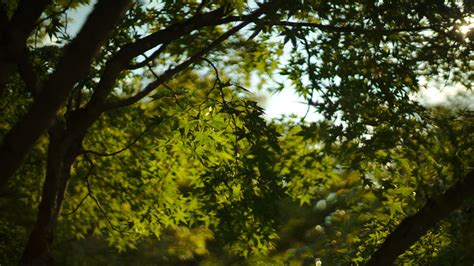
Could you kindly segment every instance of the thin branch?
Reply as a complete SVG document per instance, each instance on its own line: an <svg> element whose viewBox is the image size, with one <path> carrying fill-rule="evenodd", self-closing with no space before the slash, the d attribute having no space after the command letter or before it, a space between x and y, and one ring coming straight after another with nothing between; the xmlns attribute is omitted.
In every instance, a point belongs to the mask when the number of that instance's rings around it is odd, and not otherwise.
<svg viewBox="0 0 474 266"><path fill-rule="evenodd" d="M444 36L449 39L458 43L463 43L461 44L469 45L469 42L467 42L463 39L462 35L458 34L455 32L454 31L446 32L442 30L437 28L433 28L432 30ZM471 44L471 48L473 46L472 42Z"/></svg>
<svg viewBox="0 0 474 266"><path fill-rule="evenodd" d="M182 109L184 110L185 109L184 107L179 101L176 94L172 88L170 87L165 83L161 84L172 93L178 106ZM149 63L147 66L149 70L156 79L160 78L159 77L159 75L155 73L155 72Z"/></svg>
<svg viewBox="0 0 474 266"><path fill-rule="evenodd" d="M61 216L69 216L77 212L84 202L90 195L89 191L81 200L77 206L70 212L66 213L61 213Z"/></svg>
<svg viewBox="0 0 474 266"><path fill-rule="evenodd" d="M142 61L135 64L129 64L127 68L127 69L131 70L140 68L145 66L161 54L166 48L168 44L169 43L163 43L160 47L159 49L158 49L148 57L147 56L143 54L143 55L145 58L146 59Z"/></svg>
<svg viewBox="0 0 474 266"><path fill-rule="evenodd" d="M224 94L222 88L223 88L222 84L223 84L220 78L219 72L217 68L214 64L213 62L206 58L201 59L206 62L212 67L214 71L216 76L216 80L214 85L212 89L210 90L209 95L216 85L218 85L219 90L222 102L225 107L227 106L227 103L224 97Z"/></svg>
<svg viewBox="0 0 474 266"><path fill-rule="evenodd" d="M152 74L155 78L156 79L160 78L159 77L159 75L155 73L155 72L150 64L147 64L147 67Z"/></svg>
<svg viewBox="0 0 474 266"><path fill-rule="evenodd" d="M122 230L113 225L112 221L109 218L107 214L100 204L97 198L91 194L90 193L90 198L93 199L93 200L98 208L99 208L100 212L101 212L108 223L112 230L122 233L129 233L128 231ZM89 184L88 185L89 187Z"/></svg>
<svg viewBox="0 0 474 266"><path fill-rule="evenodd" d="M272 25L286 26L295 27L305 27L316 28L323 31L332 32L353 33L370 34L374 33L377 34L386 35L403 32L408 32L428 30L432 30L432 27L421 27L405 28L383 29L370 29L359 27L342 26L326 25L317 23L303 22L280 21L276 23L272 23Z"/></svg>
<svg viewBox="0 0 474 266"><path fill-rule="evenodd" d="M141 138L143 136L151 130L151 129L156 125L152 124L148 127L132 140L129 144L122 148L114 152L110 153L103 153L90 150L83 150L82 153L92 154L94 155L108 157L116 155L121 153L130 148L138 142Z"/></svg>
<svg viewBox="0 0 474 266"><path fill-rule="evenodd" d="M95 166L91 160L89 158L88 163L90 164L89 167L88 171L85 176L84 179L86 180L88 188L88 193L83 197L79 203L71 212L67 213L61 214L61 216L68 216L73 214L78 211L81 206L86 199L90 196L91 196L91 192L89 188L90 188L89 183L89 177L95 167Z"/></svg>
<svg viewBox="0 0 474 266"><path fill-rule="evenodd" d="M310 95L308 99L307 108L305 113L301 120L304 121L309 113L311 106L310 102L311 103L313 103L314 89L315 82L317 85L316 76L315 78L314 68L311 63L311 49L307 39L303 37L302 41L304 45L306 53L307 53L307 57L308 75L310 80L313 85L311 88Z"/></svg>
<svg viewBox="0 0 474 266"><path fill-rule="evenodd" d="M176 94L172 88L165 83L161 84L172 93L176 103L182 110L186 110L185 106L183 106L178 98L177 94ZM152 71L155 76L157 75Z"/></svg>
<svg viewBox="0 0 474 266"><path fill-rule="evenodd" d="M216 76L216 81L220 84L222 84L222 82L220 78L219 72L217 68L214 63L210 60L206 58L204 58L200 59L206 62L210 65L214 72Z"/></svg>
<svg viewBox="0 0 474 266"><path fill-rule="evenodd" d="M109 218L107 214L100 204L98 199L94 196L91 188L89 180L89 176L86 176L86 183L89 197L94 201L99 210L103 215L107 221L112 230L122 233L130 233L126 231L124 231L119 229L115 226L113 224ZM84 157L88 162L91 166L91 168L94 168L95 166L93 162L89 157L87 153L84 153Z"/></svg>
<svg viewBox="0 0 474 266"><path fill-rule="evenodd" d="M47 20L51 19L56 16L58 15L65 14L70 7L72 3L75 0L69 0L66 6L60 11L54 13L49 16L44 18L40 20L36 23L35 27L37 27L42 23Z"/></svg>

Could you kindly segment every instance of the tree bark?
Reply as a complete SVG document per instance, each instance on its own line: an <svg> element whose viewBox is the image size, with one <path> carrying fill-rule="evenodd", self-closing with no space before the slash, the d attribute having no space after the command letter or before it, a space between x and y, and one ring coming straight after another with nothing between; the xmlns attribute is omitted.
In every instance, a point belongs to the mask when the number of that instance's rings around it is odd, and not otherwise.
<svg viewBox="0 0 474 266"><path fill-rule="evenodd" d="M465 200L474 196L474 171L470 171L464 179L458 182L444 193L438 197L429 199L425 205L415 214L404 219L397 227L386 239L382 245L371 257L367 264L369 266L392 265L396 259L408 249L431 228L435 226L440 221L448 216L452 212L460 207Z"/></svg>
<svg viewBox="0 0 474 266"><path fill-rule="evenodd" d="M49 142L47 160L47 164L46 177L43 186L41 201L38 208L37 219L31 233L22 257L20 263L22 265L47 265L52 264L52 258L49 247L52 242L52 234L53 214L57 204L56 200L59 189L59 184L66 178L64 168L67 167L63 162L66 149L62 145L65 129L61 122L49 129Z"/></svg>
<svg viewBox="0 0 474 266"><path fill-rule="evenodd" d="M53 264L53 258L51 252L52 245L58 217L65 195L72 165L80 151L83 138L83 134L76 134L80 132L73 132L66 130L65 124L61 122L57 122L49 131L49 141L46 171L46 177L43 186L42 197L38 209L37 219L31 233L20 262L21 265L49 265Z"/></svg>
<svg viewBox="0 0 474 266"><path fill-rule="evenodd" d="M51 265L53 261L51 250L58 218L66 192L72 165L77 157L82 151L82 143L87 132L92 125L100 117L101 112L96 109L81 109L68 113L66 122L57 121L49 131L49 141L46 171L46 178L43 186L42 198L38 208L37 219L25 248L20 264L25 265Z"/></svg>
<svg viewBox="0 0 474 266"><path fill-rule="evenodd" d="M44 87L45 88L38 96L26 115L6 134L0 147L0 187L3 187L20 166L24 157L44 131L48 129L52 124L58 111L66 100L75 83L83 77L87 72L93 59L96 55L101 47L106 41L116 25L124 15L132 0L100 0L87 20L85 24L77 36L67 48L64 55L60 60L55 71L49 78Z"/></svg>

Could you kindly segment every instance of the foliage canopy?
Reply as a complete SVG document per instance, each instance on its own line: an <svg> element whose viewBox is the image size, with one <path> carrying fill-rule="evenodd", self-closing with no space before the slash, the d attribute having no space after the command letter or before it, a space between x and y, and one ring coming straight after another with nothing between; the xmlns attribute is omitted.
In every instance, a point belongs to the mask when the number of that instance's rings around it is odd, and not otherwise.
<svg viewBox="0 0 474 266"><path fill-rule="evenodd" d="M70 265L91 254L83 263L181 263L221 264L286 263L313 264L318 257L326 264L387 265L398 259L400 263L441 264L472 262L473 246L469 244L474 188L473 160L474 120L471 106L432 107L423 105L419 93L427 86L459 88L472 98L474 30L460 31L474 18L472 1L341 1L337 0L203 1L57 0L19 0L0 3L0 158L1 212L0 225L2 262L41 265L56 261ZM275 93L288 88L307 100L308 110L322 115L315 123L289 117L268 121L250 89L261 88ZM71 30L79 14L90 9L90 13L78 32Z"/></svg>

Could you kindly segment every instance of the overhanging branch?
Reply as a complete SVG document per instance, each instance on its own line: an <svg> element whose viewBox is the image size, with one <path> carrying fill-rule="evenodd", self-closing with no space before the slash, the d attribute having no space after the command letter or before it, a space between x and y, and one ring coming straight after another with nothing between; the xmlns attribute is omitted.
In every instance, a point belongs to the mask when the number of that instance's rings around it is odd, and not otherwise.
<svg viewBox="0 0 474 266"><path fill-rule="evenodd" d="M199 51L183 62L172 68L166 71L154 81L149 84L142 90L136 94L131 97L115 103L110 103L105 105L104 110L111 110L127 106L133 104L137 102L145 97L159 86L170 79L175 75L186 69L186 68L200 60L203 56L212 50L228 38L250 23L251 22L244 22L233 28L224 34L207 46Z"/></svg>
<svg viewBox="0 0 474 266"><path fill-rule="evenodd" d="M468 199L474 197L474 171L470 171L464 179L458 182L444 193L438 197L429 199L425 205L415 214L404 219L397 227L386 239L382 245L372 256L367 264L368 266L391 265L396 260L398 256L402 254L431 228L444 219L452 212L460 207Z"/></svg>
<svg viewBox="0 0 474 266"><path fill-rule="evenodd" d="M167 44L182 37L192 31L207 26L221 24L220 20L226 13L225 8L219 8L213 11L195 16L183 22L173 24L173 25L130 43L121 48L119 52L107 63L99 82L87 106L87 108L97 111L104 103L114 86L116 80L122 71L128 68L135 69L141 67L141 63L134 65L130 65L130 61L134 58L161 44L162 45L152 57L158 56L163 51L160 48L166 48ZM146 65L148 60L145 60L144 65Z"/></svg>
<svg viewBox="0 0 474 266"><path fill-rule="evenodd" d="M157 79L149 84L142 90L133 96L129 98L113 103L106 104L104 108L106 111L115 109L134 104L145 97L159 86L170 79L175 75L186 69L186 68L202 59L202 57L233 35L251 23L256 21L261 15L271 11L278 7L280 0L276 0L263 5L257 10L247 17L248 19L229 30L205 47L194 54L185 61L166 71Z"/></svg>

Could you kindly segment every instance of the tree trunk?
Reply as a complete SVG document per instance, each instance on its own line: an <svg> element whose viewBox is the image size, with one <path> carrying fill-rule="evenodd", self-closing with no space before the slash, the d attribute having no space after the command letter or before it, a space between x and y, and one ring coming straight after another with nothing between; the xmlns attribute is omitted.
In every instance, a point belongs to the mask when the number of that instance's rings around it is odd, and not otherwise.
<svg viewBox="0 0 474 266"><path fill-rule="evenodd" d="M17 170L21 166L23 159L38 139L53 123L57 113L69 96L75 84L79 80L85 76L93 60L98 53L101 47L107 40L113 31L116 24L122 19L132 2L131 0L102 0L97 2L94 9L88 18L81 30L76 37L66 48L64 54L59 61L55 70L49 77L44 85L46 89L41 91L28 111L26 115L15 124L4 137L0 146L0 187L5 186L10 178Z"/></svg>
<svg viewBox="0 0 474 266"><path fill-rule="evenodd" d="M429 199L425 205L415 214L404 219L393 232L389 234L382 246L374 253L367 264L371 266L388 265L392 265L396 259L414 244L431 228L435 226L440 221L448 216L452 212L460 207L468 199L474 196L474 171L470 171L464 179L460 181L438 197Z"/></svg>
<svg viewBox="0 0 474 266"><path fill-rule="evenodd" d="M38 208L37 220L31 233L20 262L23 265L49 265L53 264L53 259L50 248L52 247L54 231L57 225L57 221L65 195L68 181L70 177L71 167L76 158L80 153L82 149L82 142L87 132L92 125L101 116L101 111L97 110L91 110L79 109L68 114L66 123L58 121L49 131L49 142L47 162L46 177L44 184L41 201Z"/></svg>
<svg viewBox="0 0 474 266"><path fill-rule="evenodd" d="M38 209L37 219L31 233L20 262L21 265L52 265L54 261L51 252L54 231L56 227L58 217L67 187L70 176L70 169L79 151L82 138L72 141L71 135L68 134L63 123L58 123L49 130L49 142L46 171L46 177L43 186L42 197Z"/></svg>

